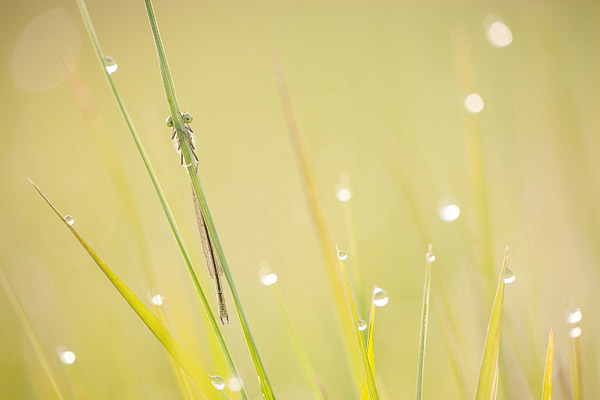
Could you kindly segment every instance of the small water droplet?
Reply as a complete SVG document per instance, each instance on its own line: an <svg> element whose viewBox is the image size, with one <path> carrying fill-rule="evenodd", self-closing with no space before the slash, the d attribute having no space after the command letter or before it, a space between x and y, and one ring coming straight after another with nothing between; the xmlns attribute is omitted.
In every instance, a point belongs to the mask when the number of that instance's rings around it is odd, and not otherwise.
<svg viewBox="0 0 600 400"><path fill-rule="evenodd" d="M215 388L216 388L219 390L223 390L225 386L225 382L223 378L220 376L216 375L210 377L211 382Z"/></svg>
<svg viewBox="0 0 600 400"><path fill-rule="evenodd" d="M243 386L243 381L238 377L231 377L228 381L228 386L230 391L238 392L242 390Z"/></svg>
<svg viewBox="0 0 600 400"><path fill-rule="evenodd" d="M582 313L580 308L574 308L576 309L569 310L567 313L566 318L566 322L570 324L575 324L581 321L582 319Z"/></svg>
<svg viewBox="0 0 600 400"><path fill-rule="evenodd" d="M342 250L341 249L338 253L338 258L343 261L347 259L348 257L348 255L346 251Z"/></svg>
<svg viewBox="0 0 600 400"><path fill-rule="evenodd" d="M335 195L338 201L343 202L348 202L352 197L352 192L350 186L348 182L344 181L335 186Z"/></svg>
<svg viewBox="0 0 600 400"><path fill-rule="evenodd" d="M484 107L484 102L482 98L479 94L475 93L473 93L468 95L465 99L464 104L465 109L470 113L474 113L472 114L478 113L482 111Z"/></svg>
<svg viewBox="0 0 600 400"><path fill-rule="evenodd" d="M65 347L64 346L60 346L57 350L58 355L61 362L66 365L70 365L74 363L76 359L75 353L69 350Z"/></svg>
<svg viewBox="0 0 600 400"><path fill-rule="evenodd" d="M64 219L69 225L73 225L75 221L73 217L70 215L66 215L64 218Z"/></svg>
<svg viewBox="0 0 600 400"><path fill-rule="evenodd" d="M510 267L507 266L504 274L504 278L503 279L505 284L509 284L514 282L516 278L516 276Z"/></svg>
<svg viewBox="0 0 600 400"><path fill-rule="evenodd" d="M568 333L569 337L572 338L577 338L582 335L582 330L580 327L576 326L576 327L571 328Z"/></svg>
<svg viewBox="0 0 600 400"><path fill-rule="evenodd" d="M259 279L262 284L266 286L270 286L277 282L278 278L276 274L272 272L270 268L266 266L263 267L259 269Z"/></svg>
<svg viewBox="0 0 600 400"><path fill-rule="evenodd" d="M437 204L437 209L439 218L446 222L450 222L454 221L459 218L461 212L459 206L451 201L447 199L441 199Z"/></svg>
<svg viewBox="0 0 600 400"><path fill-rule="evenodd" d="M357 322L357 326L358 330L362 331L366 329L367 328L367 324L364 320L360 319Z"/></svg>
<svg viewBox="0 0 600 400"><path fill-rule="evenodd" d="M428 253L426 256L426 260L430 262L434 262L436 260L436 256L432 253Z"/></svg>
<svg viewBox="0 0 600 400"><path fill-rule="evenodd" d="M116 61L113 57L106 55L103 56L103 61L107 72L110 75L115 72L118 68Z"/></svg>
<svg viewBox="0 0 600 400"><path fill-rule="evenodd" d="M156 306L160 306L163 304L164 298L162 295L155 290L152 290L150 296L150 303Z"/></svg>
<svg viewBox="0 0 600 400"><path fill-rule="evenodd" d="M378 287L377 286L374 290L373 297L373 303L377 306L382 307L389 303L389 299L386 292L386 291Z"/></svg>

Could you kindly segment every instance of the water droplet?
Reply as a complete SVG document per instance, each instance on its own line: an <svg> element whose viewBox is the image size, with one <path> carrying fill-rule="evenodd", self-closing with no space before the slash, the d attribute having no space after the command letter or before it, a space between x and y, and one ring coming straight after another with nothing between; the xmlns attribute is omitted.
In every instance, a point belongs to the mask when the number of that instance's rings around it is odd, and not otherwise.
<svg viewBox="0 0 600 400"><path fill-rule="evenodd" d="M150 296L150 303L156 306L160 306L163 304L164 298L162 295L155 290L152 290Z"/></svg>
<svg viewBox="0 0 600 400"><path fill-rule="evenodd" d="M225 382L223 378L220 376L216 375L210 377L211 382L215 388L216 388L219 390L223 390L225 386Z"/></svg>
<svg viewBox="0 0 600 400"><path fill-rule="evenodd" d="M460 209L458 205L447 199L441 199L437 204L438 217L444 221L449 222L455 221L460 215Z"/></svg>
<svg viewBox="0 0 600 400"><path fill-rule="evenodd" d="M571 328L568 333L568 336L571 338L577 338L582 335L582 330L580 327L576 326L576 327Z"/></svg>
<svg viewBox="0 0 600 400"><path fill-rule="evenodd" d="M115 72L118 68L116 61L113 57L107 55L103 55L103 60L106 70L108 73L110 75Z"/></svg>
<svg viewBox="0 0 600 400"><path fill-rule="evenodd" d="M505 47L512 43L513 38L512 33L506 24L503 23L498 17L494 16L488 16L485 21L486 27L486 35L489 43L496 47Z"/></svg>
<svg viewBox="0 0 600 400"><path fill-rule="evenodd" d="M58 356L62 363L66 365L70 365L74 363L76 359L75 353L69 350L65 347L64 346L60 346L57 350Z"/></svg>
<svg viewBox="0 0 600 400"><path fill-rule="evenodd" d="M172 127L174 126L174 122L173 121L172 116L168 116L166 120L166 124L168 127Z"/></svg>
<svg viewBox="0 0 600 400"><path fill-rule="evenodd" d="M374 290L373 297L373 303L377 306L381 307L386 305L389 301L386 291L378 287L377 286Z"/></svg>
<svg viewBox="0 0 600 400"><path fill-rule="evenodd" d="M429 262L434 262L436 260L436 256L432 253L427 253L426 256L426 260Z"/></svg>
<svg viewBox="0 0 600 400"><path fill-rule="evenodd" d="M471 113L478 113L482 111L484 107L484 103L482 97L478 94L476 93L472 93L467 96L464 102L464 106L467 111Z"/></svg>
<svg viewBox="0 0 600 400"><path fill-rule="evenodd" d="M342 182L335 186L335 195L338 201L343 202L348 202L352 197L352 192L349 183L345 181Z"/></svg>
<svg viewBox="0 0 600 400"><path fill-rule="evenodd" d="M243 381L238 377L231 377L228 381L228 386L230 391L238 392L242 390L243 386Z"/></svg>
<svg viewBox="0 0 600 400"><path fill-rule="evenodd" d="M348 256L347 252L343 250L339 250L338 254L338 258L343 261L347 259L348 257Z"/></svg>
<svg viewBox="0 0 600 400"><path fill-rule="evenodd" d="M357 326L358 330L362 331L366 329L367 328L367 324L364 320L360 319L357 322Z"/></svg>
<svg viewBox="0 0 600 400"><path fill-rule="evenodd" d="M509 284L514 282L516 278L516 276L510 267L507 266L504 274L504 278L503 279L505 284Z"/></svg>
<svg viewBox="0 0 600 400"><path fill-rule="evenodd" d="M70 215L66 215L64 218L64 219L69 225L73 225L75 221L73 217Z"/></svg>
<svg viewBox="0 0 600 400"><path fill-rule="evenodd" d="M272 272L270 268L266 266L263 267L259 269L259 279L262 284L266 286L270 286L277 282L278 278L276 274Z"/></svg>
<svg viewBox="0 0 600 400"><path fill-rule="evenodd" d="M580 308L574 308L576 309L569 310L567 313L566 318L566 322L570 324L575 324L581 321L582 319L582 313Z"/></svg>

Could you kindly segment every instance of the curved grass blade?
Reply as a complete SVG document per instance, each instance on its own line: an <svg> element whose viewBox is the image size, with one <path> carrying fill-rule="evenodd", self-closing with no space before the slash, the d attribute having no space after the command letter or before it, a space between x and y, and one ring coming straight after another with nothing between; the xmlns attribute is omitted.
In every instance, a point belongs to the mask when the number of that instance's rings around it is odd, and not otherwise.
<svg viewBox="0 0 600 400"><path fill-rule="evenodd" d="M209 396L212 399L225 399L226 395L214 387L209 376L197 363L151 311L104 260L95 251L79 233L78 231L69 224L58 210L43 193L34 182L28 179L37 191L73 234L119 292L131 307L142 320L176 362L205 395Z"/></svg>
<svg viewBox="0 0 600 400"><path fill-rule="evenodd" d="M422 399L424 365L424 361L428 323L429 309L430 286L431 278L431 271L432 261L435 259L432 250L432 245L429 244L427 252L425 256L426 260L426 267L424 289L422 307L422 320L420 338L419 354L417 374L417 380L416 399L418 400Z"/></svg>
<svg viewBox="0 0 600 400"><path fill-rule="evenodd" d="M483 353L475 396L476 400L488 400L493 397L494 387L497 383L496 370L498 362L498 358L500 342L500 331L504 292L505 287L504 276L507 266L508 250L508 246L505 251L502 267L491 314Z"/></svg>
<svg viewBox="0 0 600 400"><path fill-rule="evenodd" d="M151 0L144 0L157 52L162 79L175 130L181 149L181 154L186 166L198 204L206 225L207 230L231 291L246 342L259 380L261 391L266 400L275 399L273 391L255 343L238 293L213 221L207 203L200 181L197 169L197 159L192 146L192 142L188 137L188 130L179 106L165 52Z"/></svg>
<svg viewBox="0 0 600 400"><path fill-rule="evenodd" d="M376 389L373 373L362 333L358 328L358 319L355 306L352 297L348 281L343 264L342 260L338 257L340 267L345 286L346 293L349 305L356 338L359 346L363 370L370 400L378 400L378 395ZM336 254L339 254L339 250L336 245Z"/></svg>
<svg viewBox="0 0 600 400"><path fill-rule="evenodd" d="M374 376L375 374L374 351L373 334L374 330L375 312L376 308L372 297L370 315L368 336L367 343L367 353L371 370ZM369 396L367 383L363 378L363 382L360 400L368 400ZM375 293L375 286L373 293Z"/></svg>
<svg viewBox="0 0 600 400"><path fill-rule="evenodd" d="M553 336L553 332L551 328L550 330L546 356L546 360L545 364L543 385L542 392L542 400L551 400L552 396L552 385L553 363L553 355L554 349Z"/></svg>
<svg viewBox="0 0 600 400"><path fill-rule="evenodd" d="M55 374L34 330L33 329L21 304L2 268L0 268L0 283L6 293L7 297L26 333L27 337L31 344L45 372L58 399L61 400L65 399L59 387Z"/></svg>
<svg viewBox="0 0 600 400"><path fill-rule="evenodd" d="M188 271L206 314L212 329L215 334L231 371L234 376L239 376L235 363L212 311L194 269L173 215L160 184L137 132L137 131L112 78L105 67L102 51L84 0L76 0L85 26L101 66L129 130L152 182L172 232L185 263ZM248 398L245 388L243 387L240 393L243 399L247 400Z"/></svg>

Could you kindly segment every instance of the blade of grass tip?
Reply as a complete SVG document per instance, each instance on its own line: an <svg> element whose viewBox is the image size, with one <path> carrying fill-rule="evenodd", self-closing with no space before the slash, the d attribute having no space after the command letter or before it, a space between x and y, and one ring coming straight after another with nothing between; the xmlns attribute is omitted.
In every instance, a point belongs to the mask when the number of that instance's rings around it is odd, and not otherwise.
<svg viewBox="0 0 600 400"><path fill-rule="evenodd" d="M580 345L581 328L577 326L570 329L569 333L570 339L571 366L573 383L573 400L579 400L583 399L582 374L581 368Z"/></svg>
<svg viewBox="0 0 600 400"><path fill-rule="evenodd" d="M269 285L276 304L283 320L289 337L294 348L295 352L313 392L314 398L325 400L319 386L318 387L317 375L305 349L295 328L278 284L279 283L275 282Z"/></svg>
<svg viewBox="0 0 600 400"><path fill-rule="evenodd" d="M542 391L542 400L551 400L552 396L552 385L553 363L554 344L553 341L553 332L551 328L550 330L547 348L545 365L544 374L543 386Z"/></svg>
<svg viewBox="0 0 600 400"><path fill-rule="evenodd" d="M157 52L162 79L174 126L181 148L182 153L192 185L210 237L214 246L232 295L245 339L259 380L261 391L267 400L275 399L274 394L256 345L252 336L249 325L242 306L241 300L238 293L213 221L207 203L200 181L197 169L197 165L194 161L196 157L188 137L188 129L181 113L175 92L174 86L151 0L144 0Z"/></svg>
<svg viewBox="0 0 600 400"><path fill-rule="evenodd" d="M339 256L338 259L345 287L347 297L355 333L356 339L358 343L360 352L365 381L366 381L369 397L372 400L378 399L374 378L362 333L359 329L358 324L358 319L355 306L352 297L348 281L343 264L342 260ZM336 245L336 254L339 254L339 249Z"/></svg>
<svg viewBox="0 0 600 400"><path fill-rule="evenodd" d="M505 251L502 267L489 322L481 364L475 396L476 400L489 400L492 396L494 392L494 381L496 374L496 367L498 363L498 358L500 342L500 331L503 303L505 284L505 272L507 268L508 250L508 246Z"/></svg>
<svg viewBox="0 0 600 400"><path fill-rule="evenodd" d="M221 399L226 398L225 394L214 386L211 381L211 377L204 371L160 321L128 286L116 273L97 253L71 224L50 201L36 184L28 178L29 182L33 185L36 190L76 238L131 307L142 320L176 362L197 386L213 399Z"/></svg>
<svg viewBox="0 0 600 400"><path fill-rule="evenodd" d="M11 285L2 268L0 268L0 282L18 319L26 333L27 337L35 352L43 368L58 399L61 400L65 399L56 379L55 374L36 334L28 319L25 311Z"/></svg>
<svg viewBox="0 0 600 400"><path fill-rule="evenodd" d="M420 340L418 364L417 375L417 380L416 399L418 400L422 399L423 382L424 362L426 343L427 332L429 312L430 283L431 281L431 269L432 263L435 259L432 250L432 245L429 244L427 252L425 256L426 260L426 266L424 288L422 306L422 319L420 335Z"/></svg>
<svg viewBox="0 0 600 400"><path fill-rule="evenodd" d="M239 376L235 363L212 311L192 265L191 261L176 223L163 191L131 118L128 113L123 101L115 85L109 72L106 70L103 58L103 54L84 0L76 0L85 26L95 51L120 110L124 118L130 133L134 141L152 182L172 232L185 263L188 271L212 329L215 334L231 371L234 376ZM240 392L243 399L247 400L248 398L245 388L242 388Z"/></svg>
<svg viewBox="0 0 600 400"><path fill-rule="evenodd" d="M370 315L368 336L367 343L367 354L369 361L369 365L374 376L375 374L374 349L373 334L374 330L375 312L376 309L374 299L372 296ZM363 379L363 381L360 400L368 400L369 398L368 389L366 380ZM375 286L373 292L372 291L374 297L377 286Z"/></svg>
<svg viewBox="0 0 600 400"><path fill-rule="evenodd" d="M360 360L357 355L352 344L354 334L350 328L351 321L346 310L346 302L343 287L335 261L330 251L331 247L334 243L326 224L324 214L310 167L302 139L295 118L283 70L280 64L276 59L275 66L276 79L286 123L303 177L305 191L308 198L313 221L317 230L323 256L326 263L326 269L330 287L340 321L342 331L346 346L347 356L352 366L351 371L354 376L353 382L360 382L361 372Z"/></svg>

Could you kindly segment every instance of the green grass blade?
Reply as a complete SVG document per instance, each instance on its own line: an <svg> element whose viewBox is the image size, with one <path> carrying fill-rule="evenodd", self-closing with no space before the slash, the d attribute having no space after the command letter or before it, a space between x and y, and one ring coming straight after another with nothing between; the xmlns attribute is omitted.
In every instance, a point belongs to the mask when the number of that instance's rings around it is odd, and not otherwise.
<svg viewBox="0 0 600 400"><path fill-rule="evenodd" d="M61 400L65 399L59 386L53 369L28 319L25 311L11 285L2 268L0 268L0 282L8 298L11 305L24 329L28 339L32 346L45 372L58 399Z"/></svg>
<svg viewBox="0 0 600 400"><path fill-rule="evenodd" d="M129 130L152 182L176 242L181 253L187 269L208 319L212 329L216 336L232 374L235 376L239 376L235 363L223 336L219 326L193 267L192 263L166 198L139 136L130 116L111 76L106 69L103 59L103 54L84 0L76 0L85 26L100 64ZM245 388L242 388L240 393L243 399L247 400L248 398Z"/></svg>
<svg viewBox="0 0 600 400"><path fill-rule="evenodd" d="M212 240L230 289L248 348L259 379L261 391L266 400L270 400L275 398L258 350L251 333L247 319L221 244L201 185L192 148L186 136L186 128L176 96L175 89L171 75L151 0L144 0L156 47L162 79L171 114L181 148L182 154L185 161L195 195L198 201L200 209L204 218L209 235Z"/></svg>
<svg viewBox="0 0 600 400"><path fill-rule="evenodd" d="M542 392L542 400L551 400L552 396L552 385L553 363L554 344L553 339L553 332L550 328L545 364L543 385Z"/></svg>
<svg viewBox="0 0 600 400"><path fill-rule="evenodd" d="M419 354L417 374L417 378L416 399L418 400L422 399L423 382L424 362L428 322L429 312L429 302L430 292L431 272L432 262L434 258L432 251L432 245L429 244L426 256L426 267L422 308L422 320L420 338Z"/></svg>
<svg viewBox="0 0 600 400"><path fill-rule="evenodd" d="M494 381L496 378L496 369L498 361L499 348L500 344L500 331L502 312L504 292L505 287L504 276L507 265L508 251L507 246L504 256L503 263L498 284L491 314L483 353L475 396L476 400L489 400L492 396L494 392Z"/></svg>
<svg viewBox="0 0 600 400"><path fill-rule="evenodd" d="M376 308L372 297L369 325L367 344L367 353L371 370L374 376L375 374L374 349L373 337L375 316L375 312ZM369 400L369 394L366 380L363 379L363 381L360 400ZM375 292L373 290L373 295Z"/></svg>
<svg viewBox="0 0 600 400"><path fill-rule="evenodd" d="M309 383L313 392L314 398L324 400L323 394L318 384L317 375L305 349L295 328L288 310L285 304L284 299L278 284L277 283L270 285L270 288L282 318L297 357Z"/></svg>
<svg viewBox="0 0 600 400"><path fill-rule="evenodd" d="M338 257L340 267L345 286L346 293L349 305L356 338L358 343L362 362L362 366L370 400L374 400L378 399L373 373L362 333L358 328L358 319L355 306L352 297L348 281L343 264L342 260ZM339 249L337 249L337 254L339 254Z"/></svg>
<svg viewBox="0 0 600 400"><path fill-rule="evenodd" d="M116 273L96 252L79 233L76 229L67 222L58 210L42 192L36 184L29 180L34 187L42 197L73 234L111 282L131 307L142 320L176 362L205 395L209 396L213 399L225 399L226 395L222 392L218 390L212 385L210 376L204 371L160 321L150 310Z"/></svg>

